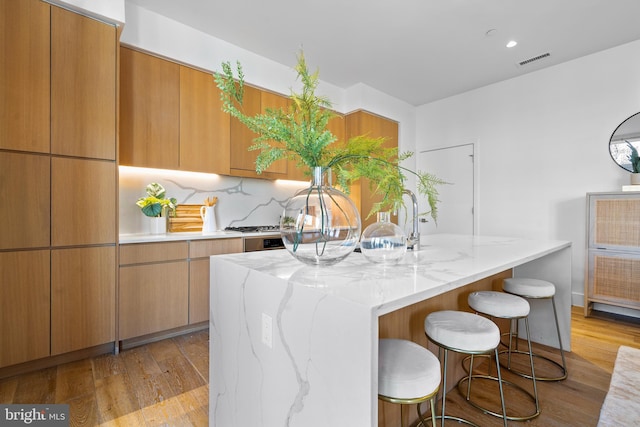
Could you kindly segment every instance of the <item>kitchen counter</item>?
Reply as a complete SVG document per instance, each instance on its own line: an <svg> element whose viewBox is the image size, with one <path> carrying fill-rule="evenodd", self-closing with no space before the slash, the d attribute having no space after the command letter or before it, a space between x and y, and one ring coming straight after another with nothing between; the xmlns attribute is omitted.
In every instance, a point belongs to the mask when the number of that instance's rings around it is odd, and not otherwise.
<svg viewBox="0 0 640 427"><path fill-rule="evenodd" d="M211 239L242 237L279 235L279 232L265 232L245 233L230 231L218 231L211 233L204 234L201 232L169 232L165 234L157 234L159 235L139 233L141 234L123 234L119 236L119 244L140 243L147 243L192 240Z"/></svg>
<svg viewBox="0 0 640 427"><path fill-rule="evenodd" d="M307 266L295 261L286 250L217 256L211 257L210 370L210 425L227 427L253 424L290 426L365 425L377 426L377 350L379 317L465 287L470 284L507 270L515 277L531 277L549 280L556 284L561 333L566 349L570 340L571 243L562 241L538 241L509 238L442 234L422 237L420 251L408 253L398 266L388 267L368 263L361 254L355 253L337 265L323 268ZM551 308L532 304L531 321L534 326L533 340L557 347Z"/></svg>

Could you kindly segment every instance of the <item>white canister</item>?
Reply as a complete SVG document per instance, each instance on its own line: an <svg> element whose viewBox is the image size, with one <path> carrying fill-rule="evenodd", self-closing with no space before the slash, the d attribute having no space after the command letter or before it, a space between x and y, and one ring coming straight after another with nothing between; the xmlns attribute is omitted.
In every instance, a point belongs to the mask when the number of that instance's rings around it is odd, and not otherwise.
<svg viewBox="0 0 640 427"><path fill-rule="evenodd" d="M216 217L214 208L216 206L201 206L200 213L201 217L203 221L203 225L202 232L206 234L207 233L212 233L217 231Z"/></svg>

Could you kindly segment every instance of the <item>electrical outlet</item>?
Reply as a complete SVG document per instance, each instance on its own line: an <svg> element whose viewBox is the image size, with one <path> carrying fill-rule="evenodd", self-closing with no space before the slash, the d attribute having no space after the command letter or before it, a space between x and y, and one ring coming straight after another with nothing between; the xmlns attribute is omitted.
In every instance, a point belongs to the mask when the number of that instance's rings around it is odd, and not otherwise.
<svg viewBox="0 0 640 427"><path fill-rule="evenodd" d="M262 312L262 340L263 344L264 344L270 348L272 348L272 317Z"/></svg>

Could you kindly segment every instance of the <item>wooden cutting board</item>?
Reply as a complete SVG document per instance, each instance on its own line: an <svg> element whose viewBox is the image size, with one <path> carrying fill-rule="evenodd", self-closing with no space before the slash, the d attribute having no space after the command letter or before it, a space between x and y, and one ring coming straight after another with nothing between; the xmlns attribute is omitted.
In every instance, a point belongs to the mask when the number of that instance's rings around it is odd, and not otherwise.
<svg viewBox="0 0 640 427"><path fill-rule="evenodd" d="M181 204L176 207L175 216L167 218L169 222L168 229L169 232L193 232L202 231L203 221L200 215L200 208L204 205L192 204Z"/></svg>

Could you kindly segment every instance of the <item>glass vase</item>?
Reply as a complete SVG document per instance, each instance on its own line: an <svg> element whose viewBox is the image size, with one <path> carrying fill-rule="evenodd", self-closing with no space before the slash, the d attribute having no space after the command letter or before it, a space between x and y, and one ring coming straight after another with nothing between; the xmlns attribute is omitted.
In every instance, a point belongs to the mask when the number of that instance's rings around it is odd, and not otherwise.
<svg viewBox="0 0 640 427"><path fill-rule="evenodd" d="M345 194L331 186L329 169L318 167L313 169L312 179L310 187L299 191L290 199L284 209L280 224L281 237L286 248L294 257L305 264L324 266L335 264L347 257L356 248L361 229L361 222L359 213L355 205Z"/></svg>
<svg viewBox="0 0 640 427"><path fill-rule="evenodd" d="M407 238L402 228L390 221L390 212L378 212L377 222L370 225L363 231L360 243L360 249L365 258L372 263L386 265L393 265L398 263L404 256L407 250Z"/></svg>

